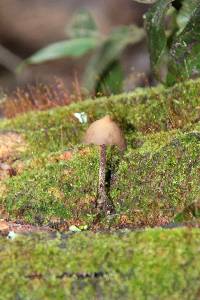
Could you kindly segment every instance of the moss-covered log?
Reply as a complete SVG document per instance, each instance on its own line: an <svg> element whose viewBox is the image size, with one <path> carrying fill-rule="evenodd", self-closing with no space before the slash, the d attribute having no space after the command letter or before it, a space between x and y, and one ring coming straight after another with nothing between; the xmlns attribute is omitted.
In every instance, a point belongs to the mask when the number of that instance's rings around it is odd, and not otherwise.
<svg viewBox="0 0 200 300"><path fill-rule="evenodd" d="M200 236L199 229L180 228L171 230L157 229L148 229L125 233L111 231L117 228L131 228L147 226L164 226L173 227L175 222L190 220L197 228L200 209L199 199L200 189L199 179L200 165L200 97L199 80L184 83L167 90L163 88L141 89L133 93L87 101L47 111L27 113L14 119L0 122L0 141L6 141L6 148L0 142L0 162L9 164L14 171L11 178L0 176L0 216L37 225L46 224L64 231L72 224L77 226L85 224L92 229L111 229L110 234L85 232L54 238L48 235L23 236L13 242L0 237L0 281L1 287L0 300L27 299L137 299L160 299L165 300L198 299L200 294L199 286L200 272L199 262ZM115 207L115 214L99 219L95 209L97 189L99 160L99 149L94 146L83 146L80 139L88 124L81 124L74 116L74 112L86 112L90 123L108 113L121 125L128 142L127 149L122 157L115 148L108 151L107 182L108 193Z"/></svg>
<svg viewBox="0 0 200 300"><path fill-rule="evenodd" d="M20 153L14 158L23 161L23 168L17 175L7 180L2 181L0 187L0 201L2 209L9 213L11 219L20 219L35 224L51 223L52 218L58 218L61 222L74 223L86 223L91 226L97 222L95 212L95 205L98 177L99 155L98 149L94 147L85 147L80 144L81 136L87 125L81 123L74 117L73 113L83 111L87 113L90 121L108 113L116 119L124 130L128 143L128 148L122 158L115 149L110 155L108 170L107 183L110 197L115 207L115 215L102 222L103 227L118 226L158 225L172 222L182 210L199 200L199 168L200 142L199 109L200 100L199 91L199 80L178 85L168 90L157 88L135 91L137 92L98 100L90 100L65 107L53 109L48 111L28 113L14 119L0 122L1 133L13 131L20 133L25 139L27 144L25 152Z"/></svg>
<svg viewBox="0 0 200 300"><path fill-rule="evenodd" d="M125 94L98 99L85 101L73 104L69 106L48 110L48 111L28 113L11 120L0 123L0 130L13 130L25 135L30 144L32 151L44 152L45 151L56 151L62 148L70 147L81 142L81 137L87 126L82 124L75 118L74 113L84 111L87 115L90 123L95 120L108 114L112 116L114 120L118 121L131 143L133 137L135 132L141 132L145 134L160 131L166 131L183 127L198 122L200 118L200 92L199 88L200 80L182 83L170 89L165 89L161 87L145 89L139 89L133 93Z"/></svg>
<svg viewBox="0 0 200 300"><path fill-rule="evenodd" d="M198 229L179 229L169 230L154 229L141 232L107 234L81 233L62 238L50 239L46 236L23 237L13 241L6 241L0 238L0 275L1 291L0 300L27 299L37 300L42 299L54 300L69 299L117 299L130 299L141 300L145 299L180 300L178 299L193 300L199 299L200 261L200 234Z"/></svg>
<svg viewBox="0 0 200 300"><path fill-rule="evenodd" d="M129 148L121 158L117 153L110 158L111 176L109 190L110 196L115 207L116 213L108 223L103 226L120 225L126 225L122 219L130 226L147 225L157 225L163 222L173 221L176 215L190 204L199 200L200 189L199 178L200 164L199 160L200 150L200 133L196 132L180 133L176 136L170 133L162 135L162 133L152 135L143 140L140 147L134 150ZM3 207L8 211L11 217L23 219L28 222L39 224L48 223L53 216L67 221L91 224L94 220L95 214L95 201L97 189L99 160L99 152L97 147L83 147L69 153L72 157L65 159L59 154L53 154L46 158L33 161L21 174L6 181L2 203Z"/></svg>

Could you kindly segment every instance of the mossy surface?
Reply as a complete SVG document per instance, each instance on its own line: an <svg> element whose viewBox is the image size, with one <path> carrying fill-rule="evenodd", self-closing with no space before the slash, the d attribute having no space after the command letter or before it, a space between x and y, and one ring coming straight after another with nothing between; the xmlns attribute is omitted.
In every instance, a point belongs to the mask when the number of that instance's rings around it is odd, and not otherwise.
<svg viewBox="0 0 200 300"><path fill-rule="evenodd" d="M133 93L82 102L48 111L27 113L14 119L0 122L0 135L12 132L20 134L25 140L23 151L14 153L12 146L11 156L8 161L17 172L16 176L0 180L0 206L1 218L5 215L11 219L36 225L46 224L65 232L72 225L86 225L92 230L105 229L110 233L83 232L55 238L50 235L23 236L13 242L0 237L0 281L1 285L0 300L21 299L25 300L56 299L160 299L164 300L199 299L200 295L199 285L200 273L199 261L200 233L199 228L159 229L140 229L149 226L176 226L176 222L187 222L198 227L200 211L199 199L200 189L199 179L200 165L199 161L200 149L200 80L185 82L167 90L161 87L150 89L140 89ZM74 116L74 112L86 112L89 123L109 113L120 125L127 139L127 149L122 156L117 149L108 148L107 181L108 194L115 208L115 213L101 218L96 213L95 205L97 194L99 159L99 148L95 146L86 146L81 144L82 136L88 124L81 124ZM116 228L137 228L136 232L115 232Z"/></svg>
<svg viewBox="0 0 200 300"><path fill-rule="evenodd" d="M176 215L192 202L198 201L200 192L199 177L200 134L192 132L175 135L164 133L166 145L164 143L161 133L157 134L157 138L161 143L160 148L158 141L155 148L155 136L148 136L140 148L135 149L129 148L122 158L116 153L111 159L111 165L114 166L109 192L112 201L115 207L115 214L108 223L103 222L105 226L121 226L121 218L127 217L127 225L132 226L159 224L162 218L172 221ZM18 218L34 224L48 223L52 217L57 217L67 221L91 224L94 220L95 214L95 202L97 189L99 157L98 147L81 147L72 153L70 159L62 160L59 154L50 155L47 159L34 161L22 174L7 180L6 185L7 190L4 194L2 204L12 218Z"/></svg>
<svg viewBox="0 0 200 300"><path fill-rule="evenodd" d="M22 115L14 119L0 123L0 130L14 130L25 135L30 144L30 150L38 152L51 151L56 151L65 148L69 148L80 142L83 134L87 126L82 124L75 118L74 113L84 111L88 117L89 123L108 114L110 114L121 126L131 145L134 137L134 132L141 132L144 134L160 131L166 131L183 127L192 123L197 123L200 117L200 95L199 86L200 80L190 81L178 85L170 89L165 89L161 87L145 89L139 89L132 93L119 95L101 99L84 101L64 107L61 107L41 112L33 112Z"/></svg>
<svg viewBox="0 0 200 300"><path fill-rule="evenodd" d="M86 223L90 226L96 222L95 205L98 178L99 156L98 147L81 145L81 138L88 125L80 123L72 114L82 111L86 112L90 122L108 113L119 123L124 131L129 146L122 157L117 150L108 151L108 165L110 176L108 184L109 196L115 207L115 214L102 223L105 227L158 225L167 222L171 222L186 207L199 199L199 167L200 141L199 116L199 81L190 81L167 90L161 87L144 90L140 89L133 93L95 100L91 100L42 112L34 112L26 114L11 120L4 121L0 123L1 132L16 131L25 137L27 144L27 150L19 157L24 163L23 172L1 183L0 194L1 207L8 212L11 219L19 219L34 224L49 224L54 217L69 223Z"/></svg>
<svg viewBox="0 0 200 300"><path fill-rule="evenodd" d="M1 291L0 296L1 300L21 299L25 300L56 299L134 299L138 300L149 299L175 300L184 299L199 299L199 290L200 268L199 264L200 254L200 233L198 229L182 229L169 230L155 229L136 232L106 234L102 233L80 233L66 237L59 237L51 239L47 236L37 235L30 237L22 237L12 241L0 239L0 257L1 261L0 270Z"/></svg>

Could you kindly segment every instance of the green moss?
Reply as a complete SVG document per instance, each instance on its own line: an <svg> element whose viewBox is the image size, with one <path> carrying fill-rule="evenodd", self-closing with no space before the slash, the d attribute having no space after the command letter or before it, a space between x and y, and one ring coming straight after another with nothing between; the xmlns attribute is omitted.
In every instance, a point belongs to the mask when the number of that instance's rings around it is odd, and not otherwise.
<svg viewBox="0 0 200 300"><path fill-rule="evenodd" d="M140 147L133 150L130 146L121 159L116 150L111 159L112 173L113 180L110 186L110 196L116 209L116 216L103 226L121 226L121 216L125 214L130 226L147 225L155 225L160 222L162 218L169 220L173 220L177 213L193 202L198 200L200 191L199 182L199 175L200 165L199 161L200 149L200 133L195 132L185 133L165 132L157 134L144 137ZM58 217L69 221L74 219L90 225L95 216L94 207L97 189L98 176L99 154L97 147L81 147L74 152L69 160L61 160L59 155L52 155L43 160L41 160L18 176L14 177L7 181L7 190L0 203L10 214L14 218L21 218L29 222L38 224L50 222L51 217Z"/></svg>
<svg viewBox="0 0 200 300"><path fill-rule="evenodd" d="M108 113L118 121L123 129L128 143L128 148L122 159L116 150L112 157L112 162L108 160L108 168L111 164L110 196L116 208L116 215L107 223L103 221L105 227L127 225L135 226L148 224L153 225L172 220L181 211L193 202L197 201L199 193L199 184L198 180L199 168L199 137L200 133L199 122L199 80L183 83L167 90L161 87L149 89L139 89L133 93L86 101L46 111L28 113L11 120L1 121L0 126L2 131L16 130L24 135L28 142L26 154L21 157L24 161L25 167L22 173L4 182L3 193L0 187L0 203L3 209L7 210L12 218L20 218L28 222L39 224L48 223L52 217L57 217L68 221L77 220L91 224L95 216L94 205L97 190L99 155L97 148L93 147L85 148L80 145L81 137L87 126L86 124L82 124L74 117L73 113L84 110L87 114L90 122ZM65 148L72 152L72 158L64 161L60 156Z"/></svg>
<svg viewBox="0 0 200 300"><path fill-rule="evenodd" d="M0 268L0 274L1 290L0 299L4 300L17 299L89 299L134 299L138 300L149 299L175 299L199 299L199 283L200 273L199 260L200 234L198 229L181 229L167 230L155 229L142 232L128 233L104 234L82 233L70 236L66 239L62 238L50 239L46 236L23 237L14 241L0 240L1 251L0 256L1 263Z"/></svg>
<svg viewBox="0 0 200 300"><path fill-rule="evenodd" d="M176 128L181 128L191 123L198 121L199 117L200 94L199 89L199 80L182 83L170 89L165 89L160 87L148 89L139 89L132 93L94 100L90 100L74 104L67 107L61 107L41 112L31 112L0 124L0 128L8 130L15 130L24 134L32 146L30 151L56 151L61 148L70 147L75 144L80 143L83 132L85 131L86 125L80 124L73 114L77 112L83 111L87 113L90 122L91 122L109 113L116 121L117 119L131 143L133 132L138 132L149 133L157 131L170 130Z"/></svg>
<svg viewBox="0 0 200 300"><path fill-rule="evenodd" d="M144 143L142 150L136 151L131 151L126 153L124 160L120 165L117 175L117 179L112 190L112 195L117 199L116 204L121 212L126 211L128 215L132 215L132 219L138 213L140 218L146 214L149 218L153 214L159 213L162 216L167 216L173 219L176 213L193 202L198 201L200 192L199 185L199 174L200 166L198 158L200 153L200 134L195 132L183 134L173 138L170 142L155 152L149 146L149 142ZM163 143L162 138L160 143ZM146 143L147 148L144 147Z"/></svg>
<svg viewBox="0 0 200 300"><path fill-rule="evenodd" d="M92 229L109 229L125 227L136 227L161 225L175 221L179 222L184 220L183 212L187 214L189 208L193 209L194 203L198 203L200 191L199 178L200 132L199 113L200 99L199 80L184 83L167 90L161 87L150 89L140 89L133 93L83 102L42 112L32 112L14 119L0 122L0 132L16 131L22 134L27 141L27 151L17 158L23 160L24 169L16 176L0 182L0 209L9 213L11 219L17 219L38 225L43 224L52 224L52 219L58 219L61 224L86 224ZM48 235L42 236L22 237L11 242L0 237L0 279L1 287L0 300L23 299L84 299L160 299L165 300L198 299L200 274L199 259L200 235L199 230L182 228L173 230L156 229L124 233L96 234L89 232L52 239ZM124 131L128 144L126 151L122 157L117 150L108 149L108 185L109 195L115 207L115 214L100 219L96 217L95 204L98 178L99 156L99 148L94 146L85 147L79 143L87 125L80 124L72 113L86 111L90 122L109 113L119 122ZM199 217L195 207L195 218Z"/></svg>
<svg viewBox="0 0 200 300"><path fill-rule="evenodd" d="M74 151L72 160L60 160L59 155L54 157L48 157L47 159L34 162L32 168L24 171L21 176L17 176L7 181L7 187L8 191L5 198L3 196L2 204L10 214L12 216L21 218L28 222L40 224L46 222L53 216L70 220L73 218L74 220L79 219L81 214L83 220L90 217L91 211L95 200L96 194L98 167L98 153L96 149L90 148L92 149L82 153L80 148L79 151Z"/></svg>

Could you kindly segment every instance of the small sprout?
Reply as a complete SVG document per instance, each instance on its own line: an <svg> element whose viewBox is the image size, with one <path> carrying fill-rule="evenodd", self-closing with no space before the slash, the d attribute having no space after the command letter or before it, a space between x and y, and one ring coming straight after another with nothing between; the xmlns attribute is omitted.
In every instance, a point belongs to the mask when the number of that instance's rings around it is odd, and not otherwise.
<svg viewBox="0 0 200 300"><path fill-rule="evenodd" d="M77 112L79 113L74 113L74 116L78 119L80 123L84 124L87 123L87 114L84 112Z"/></svg>
<svg viewBox="0 0 200 300"><path fill-rule="evenodd" d="M124 137L122 132L116 123L112 120L110 116L107 115L101 119L96 121L91 124L87 130L83 141L87 144L91 144L100 145L100 156L99 177L98 192L97 205L97 209L102 210L105 212L109 212L109 207L108 198L106 194L105 182L106 172L106 145L114 145L118 147L121 151L125 150L126 146Z"/></svg>

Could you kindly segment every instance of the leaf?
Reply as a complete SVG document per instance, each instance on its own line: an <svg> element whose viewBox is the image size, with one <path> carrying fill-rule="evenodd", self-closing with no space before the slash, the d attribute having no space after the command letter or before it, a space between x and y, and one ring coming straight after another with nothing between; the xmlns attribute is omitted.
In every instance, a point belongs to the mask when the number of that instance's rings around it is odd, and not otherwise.
<svg viewBox="0 0 200 300"><path fill-rule="evenodd" d="M122 52L128 45L136 43L140 41L144 38L145 34L144 30L133 25L129 26L123 26L116 29L112 32L95 53L89 63L84 75L84 86L90 91L94 91L96 88L100 79L102 79L102 76L106 71L111 64L117 60L118 60Z"/></svg>
<svg viewBox="0 0 200 300"><path fill-rule="evenodd" d="M70 40L58 42L50 45L38 51L25 61L25 64L37 64L52 60L59 59L65 57L79 57L87 53L98 45L98 39L94 37L90 37L86 38L87 37L83 38L78 38Z"/></svg>
<svg viewBox="0 0 200 300"><path fill-rule="evenodd" d="M97 26L95 22L90 13L86 10L82 9L72 17L72 19L69 25L67 26L66 31L70 38L75 38L88 37L96 37L100 35L99 30L98 32Z"/></svg>
<svg viewBox="0 0 200 300"><path fill-rule="evenodd" d="M122 92L122 88L124 76L121 65L120 64L117 60L110 65L108 67L102 75L100 79L96 88L96 92L100 94L106 95L115 94Z"/></svg>
<svg viewBox="0 0 200 300"><path fill-rule="evenodd" d="M169 70L167 78L167 85L171 85L178 81L184 80L195 76L200 75L200 21L199 23L200 17L200 3L193 12L189 20L189 21L184 29L179 35L174 38L169 54Z"/></svg>
<svg viewBox="0 0 200 300"><path fill-rule="evenodd" d="M158 0L149 10L144 17L145 19L145 27L147 32L148 40L148 44L150 55L151 65L153 72L158 79L160 78L159 71L160 63L162 62L162 58L163 58L166 52L167 44L167 39L165 31L165 15L169 7L172 0Z"/></svg>
<svg viewBox="0 0 200 300"><path fill-rule="evenodd" d="M199 0L184 0L181 8L177 16L177 23L179 27L180 30L179 33L182 31L188 22L193 12L197 6L199 2Z"/></svg>
<svg viewBox="0 0 200 300"><path fill-rule="evenodd" d="M149 4L152 4L156 2L158 0L132 0L139 3Z"/></svg>

